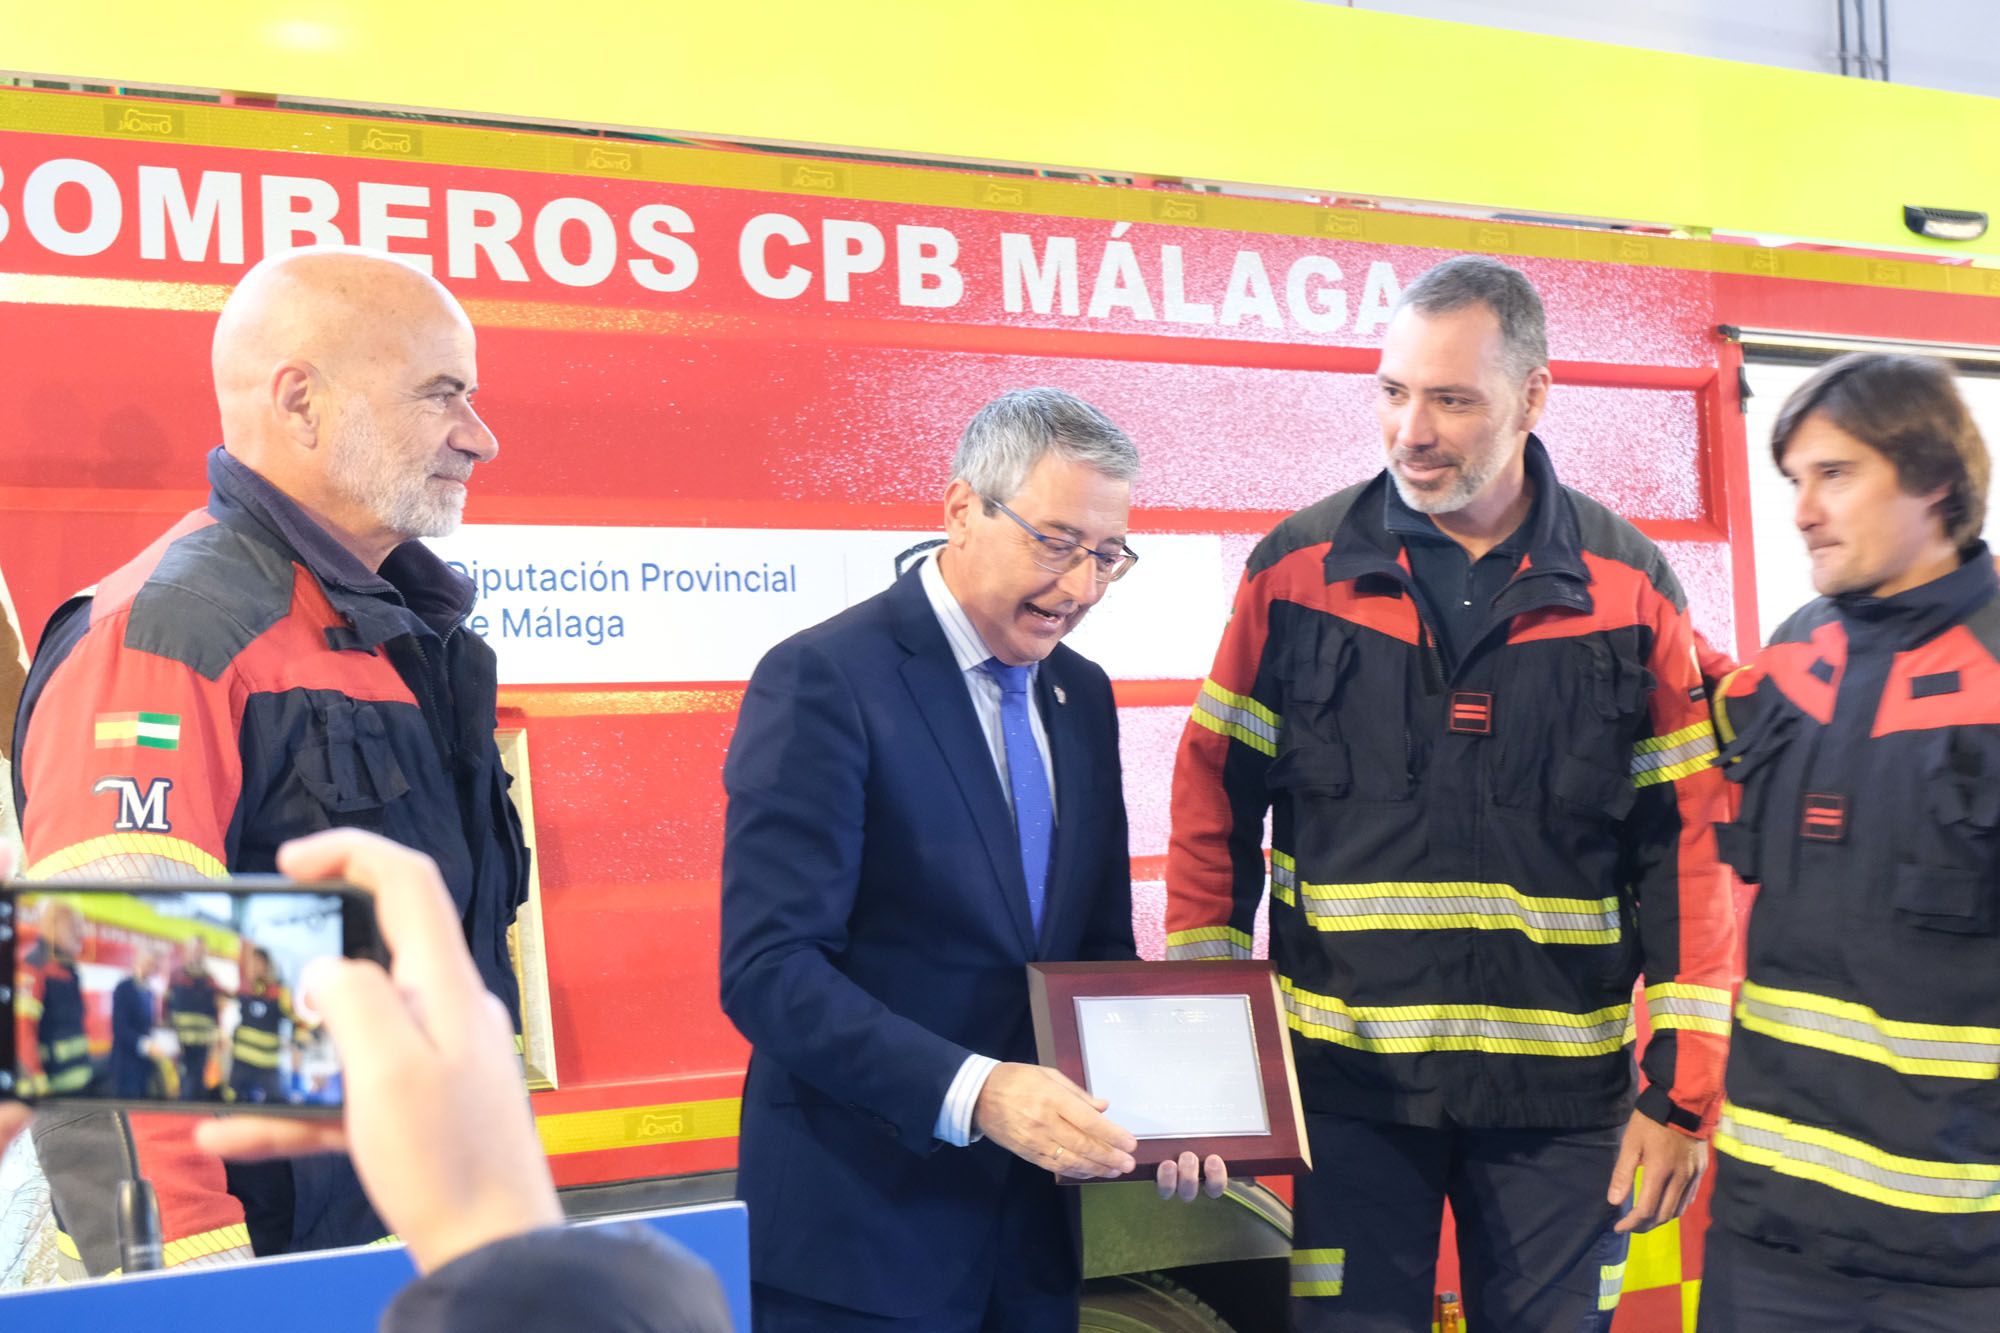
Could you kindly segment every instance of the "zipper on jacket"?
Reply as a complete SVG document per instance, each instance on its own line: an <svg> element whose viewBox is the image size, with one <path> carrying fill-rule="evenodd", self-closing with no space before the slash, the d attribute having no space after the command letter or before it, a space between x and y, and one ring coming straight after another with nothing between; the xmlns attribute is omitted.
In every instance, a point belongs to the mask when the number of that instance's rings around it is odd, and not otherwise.
<svg viewBox="0 0 2000 1333"><path fill-rule="evenodd" d="M1427 694L1435 695L1442 692L1450 682L1443 666L1441 654L1438 649L1435 635L1424 616L1420 601L1415 597L1413 588L1412 601L1419 627L1419 641L1426 653L1424 660L1427 669L1425 682Z"/></svg>
<svg viewBox="0 0 2000 1333"><path fill-rule="evenodd" d="M455 747L445 726L445 720L439 712L428 655L422 645L420 636L412 635L411 642L418 658L424 693L424 712L442 756L448 765L454 760ZM448 661L448 647L451 637L456 634L458 626L454 626L440 642Z"/></svg>

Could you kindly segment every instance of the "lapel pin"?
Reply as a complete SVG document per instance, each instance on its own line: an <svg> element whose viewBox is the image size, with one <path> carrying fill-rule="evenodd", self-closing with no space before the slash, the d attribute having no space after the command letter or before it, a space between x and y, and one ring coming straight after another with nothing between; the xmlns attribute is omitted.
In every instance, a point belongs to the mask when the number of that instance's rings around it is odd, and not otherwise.
<svg viewBox="0 0 2000 1333"><path fill-rule="evenodd" d="M1062 686L1057 685L1053 687L1054 698L1059 706L1066 704L1066 693Z"/></svg>

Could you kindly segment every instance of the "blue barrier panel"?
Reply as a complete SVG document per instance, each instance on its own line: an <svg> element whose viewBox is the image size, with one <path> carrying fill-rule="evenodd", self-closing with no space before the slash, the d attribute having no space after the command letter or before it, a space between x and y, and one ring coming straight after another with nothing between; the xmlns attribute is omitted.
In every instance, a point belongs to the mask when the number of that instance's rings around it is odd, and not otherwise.
<svg viewBox="0 0 2000 1333"><path fill-rule="evenodd" d="M154 1273L0 1294L0 1328L9 1333L99 1333L126 1328L154 1333L234 1327L273 1333L363 1333L374 1328L396 1292L414 1278L414 1269L401 1245L383 1245L276 1258L259 1262ZM688 1249L717 1271L737 1329L750 1330L747 1212L742 1204L731 1202L626 1215L576 1224L585 1227L611 1222L642 1221Z"/></svg>

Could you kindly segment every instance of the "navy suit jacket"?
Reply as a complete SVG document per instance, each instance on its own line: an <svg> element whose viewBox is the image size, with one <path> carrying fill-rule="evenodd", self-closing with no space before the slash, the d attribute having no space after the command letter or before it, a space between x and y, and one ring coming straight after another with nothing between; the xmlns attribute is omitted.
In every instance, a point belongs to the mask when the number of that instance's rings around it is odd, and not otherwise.
<svg viewBox="0 0 2000 1333"><path fill-rule="evenodd" d="M728 800L722 875L721 988L724 1009L753 1046L743 1099L739 1192L748 1205L755 1280L838 1306L907 1318L942 1306L994 1245L1011 1156L990 1142L955 1148L932 1137L945 1092L969 1053L1031 1063L1035 1057L1025 974L1028 961L1133 957L1128 849L1114 702L1104 671L1062 645L1040 667L1036 691L1055 773L1057 823L1041 931L1032 933L1014 821L964 681L915 570L878 595L774 647L758 665L747 690L724 771Z"/></svg>
<svg viewBox="0 0 2000 1333"><path fill-rule="evenodd" d="M155 1025L157 1016L154 996L137 978L126 977L114 988L112 1000L112 1041L110 1063L115 1077L130 1072L142 1075L148 1063L139 1046ZM118 1095L129 1095L121 1091Z"/></svg>

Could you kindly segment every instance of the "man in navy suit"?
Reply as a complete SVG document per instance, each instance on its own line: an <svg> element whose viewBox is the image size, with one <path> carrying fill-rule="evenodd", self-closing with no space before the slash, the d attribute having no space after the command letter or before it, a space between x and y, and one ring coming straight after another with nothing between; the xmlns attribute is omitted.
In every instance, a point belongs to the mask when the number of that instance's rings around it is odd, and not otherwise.
<svg viewBox="0 0 2000 1333"><path fill-rule="evenodd" d="M1138 558L1126 543L1130 485L1139 466L1131 441L1095 408L1055 389L1007 392L981 410L964 433L945 497L946 543L887 590L770 650L750 680L725 769L728 804L723 866L721 973L723 1007L754 1047L743 1097L739 1189L749 1208L758 1333L859 1329L1029 1333L1076 1328L1080 1274L1076 1191L1057 1188L1054 1172L1083 1180L1131 1172L1137 1140L1104 1115L1107 1105L1035 1059L1024 967L1029 961L1133 958L1128 851L1114 701L1106 673L1059 642ZM1161 1194L1221 1193L1223 1161L1184 1154L1160 1167Z"/></svg>
<svg viewBox="0 0 2000 1333"><path fill-rule="evenodd" d="M157 1001L149 985L162 969L162 956L155 947L142 945L137 951L133 972L115 986L112 999L112 1039L110 1067L115 1095L120 1098L145 1098L154 1068L144 1046L158 1020Z"/></svg>

